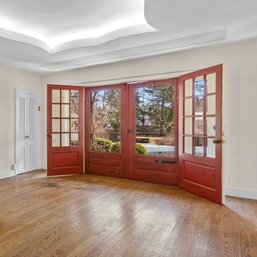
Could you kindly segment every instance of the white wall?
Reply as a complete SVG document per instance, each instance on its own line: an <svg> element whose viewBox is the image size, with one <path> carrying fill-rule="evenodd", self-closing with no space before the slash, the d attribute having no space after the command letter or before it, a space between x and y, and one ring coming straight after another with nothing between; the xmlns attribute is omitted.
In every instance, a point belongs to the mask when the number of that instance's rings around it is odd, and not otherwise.
<svg viewBox="0 0 257 257"><path fill-rule="evenodd" d="M250 41L216 47L211 47L199 49L189 50L183 52L167 54L148 58L86 68L48 75L43 78L43 103L45 107L43 111L43 134L46 135L46 86L48 83L57 84L82 84L84 81L86 85L110 84L125 81L133 81L141 79L148 79L166 77L174 77L178 75L189 71L224 63L223 108L223 129L226 142L223 148L223 165L225 190L226 194L252 198L257 198L257 120L256 116L257 104L257 41ZM43 159L46 166L46 137L43 137ZM146 75L165 72L171 72L170 74Z"/></svg>
<svg viewBox="0 0 257 257"><path fill-rule="evenodd" d="M0 134L0 178L8 177L9 176L14 175L14 171L11 170L11 165L14 164L14 133L15 115L14 117L15 109L15 89L19 89L28 90L35 93L37 96L37 105L41 106L41 76L34 74L15 69L4 67L0 67ZM42 137L41 132L41 112L37 112L36 119L37 142L36 159L37 168L42 168L41 149L42 149L41 142Z"/></svg>

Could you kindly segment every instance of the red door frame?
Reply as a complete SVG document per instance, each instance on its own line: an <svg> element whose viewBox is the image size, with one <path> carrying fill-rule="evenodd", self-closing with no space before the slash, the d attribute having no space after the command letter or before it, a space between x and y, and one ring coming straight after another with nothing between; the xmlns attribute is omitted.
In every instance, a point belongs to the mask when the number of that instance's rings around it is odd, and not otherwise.
<svg viewBox="0 0 257 257"><path fill-rule="evenodd" d="M128 178L137 180L141 180L156 183L174 185L178 185L178 128L177 89L177 79L162 79L164 80L159 80L137 83L129 85L129 102L128 100L129 118L128 128L132 133L128 133L129 151L129 169ZM162 86L165 85L174 85L174 97L173 101L174 105L174 116L175 138L175 151L176 155L175 157L155 156L149 156L136 155L135 152L136 132L135 134L136 129L136 125L135 118L136 120L135 105L135 89L138 88L148 86L146 87L155 86ZM162 161L170 161L174 163L160 163L156 162L157 160L161 162Z"/></svg>
<svg viewBox="0 0 257 257"><path fill-rule="evenodd" d="M128 174L128 148L127 125L127 116L126 114L128 109L126 93L127 89L127 84L116 84L118 85L101 86L97 86L85 88L86 93L85 122L85 128L86 132L85 141L85 172L87 173L106 176L116 177L127 178ZM111 89L119 89L121 92L121 132L121 153L114 153L92 152L90 149L90 94L91 91L102 90L104 89L106 90ZM94 165L102 165L100 170L95 169Z"/></svg>
<svg viewBox="0 0 257 257"><path fill-rule="evenodd" d="M222 203L222 68L222 64L196 71L188 74L183 75L179 77L179 186L184 189L191 192L219 203ZM193 155L183 153L183 136L185 133L183 123L184 111L183 104L184 90L183 92L184 85L184 81L190 79L201 76L205 76L212 73L216 73L216 129L216 140L220 140L221 142L220 144L216 144L216 158L201 157ZM199 165L198 171L201 167L207 167L207 168L204 172L204 168L201 173L203 184L194 181L199 181L199 178L194 177L194 169L197 169L197 165ZM214 188L205 185L210 181L210 175L208 179L208 167L210 171L214 166ZM192 170L186 174L185 171L184 161L192 164ZM192 180L188 178L192 178Z"/></svg>
<svg viewBox="0 0 257 257"><path fill-rule="evenodd" d="M83 149L84 145L83 130L84 123L83 110L84 102L83 104L84 96L84 91L83 87L70 86L62 85L58 85L48 84L47 91L47 158L48 156L47 175L49 176L54 175L77 174L83 174ZM79 147L72 146L66 147L52 147L52 89L63 90L79 90L79 127L78 131L79 135ZM61 118L61 101L60 103L60 120ZM65 157L60 155L65 153ZM60 132L61 130L61 123L60 125ZM71 117L68 118L71 119Z"/></svg>

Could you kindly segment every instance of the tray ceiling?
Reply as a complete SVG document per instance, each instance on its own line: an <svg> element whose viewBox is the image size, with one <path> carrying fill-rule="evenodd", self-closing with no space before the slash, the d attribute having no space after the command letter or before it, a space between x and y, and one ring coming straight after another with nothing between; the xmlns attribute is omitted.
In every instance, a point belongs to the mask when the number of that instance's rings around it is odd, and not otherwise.
<svg viewBox="0 0 257 257"><path fill-rule="evenodd" d="M0 0L0 63L6 64L33 71L44 73L94 65L136 58L208 45L213 44L225 43L257 37L257 1L253 0L224 1L218 0L214 1L198 0L193 1L183 0L132 0L128 1L118 0L78 0L74 1L68 0L43 1L27 0Z"/></svg>

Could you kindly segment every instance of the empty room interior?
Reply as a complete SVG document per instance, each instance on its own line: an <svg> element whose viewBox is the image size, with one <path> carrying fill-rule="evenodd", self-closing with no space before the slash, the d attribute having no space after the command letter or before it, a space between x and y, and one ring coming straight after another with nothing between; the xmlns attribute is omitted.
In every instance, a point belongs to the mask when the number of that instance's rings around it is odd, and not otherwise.
<svg viewBox="0 0 257 257"><path fill-rule="evenodd" d="M64 1L0 0L0 219L0 256L7 257L140 257L257 257L257 19L257 1L253 0L197 0L193 1L179 0L93 0Z"/></svg>

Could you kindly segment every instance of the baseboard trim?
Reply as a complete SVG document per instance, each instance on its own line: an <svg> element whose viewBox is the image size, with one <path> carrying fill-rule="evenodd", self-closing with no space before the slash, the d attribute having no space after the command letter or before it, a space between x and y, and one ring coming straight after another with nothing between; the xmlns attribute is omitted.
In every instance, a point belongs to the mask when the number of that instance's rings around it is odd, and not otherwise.
<svg viewBox="0 0 257 257"><path fill-rule="evenodd" d="M233 196L243 198L252 199L257 200L257 191L255 190L244 189L238 188L225 188L225 195L229 196Z"/></svg>
<svg viewBox="0 0 257 257"><path fill-rule="evenodd" d="M2 179L15 176L15 171L11 170L7 170L9 171L0 171L0 179Z"/></svg>

